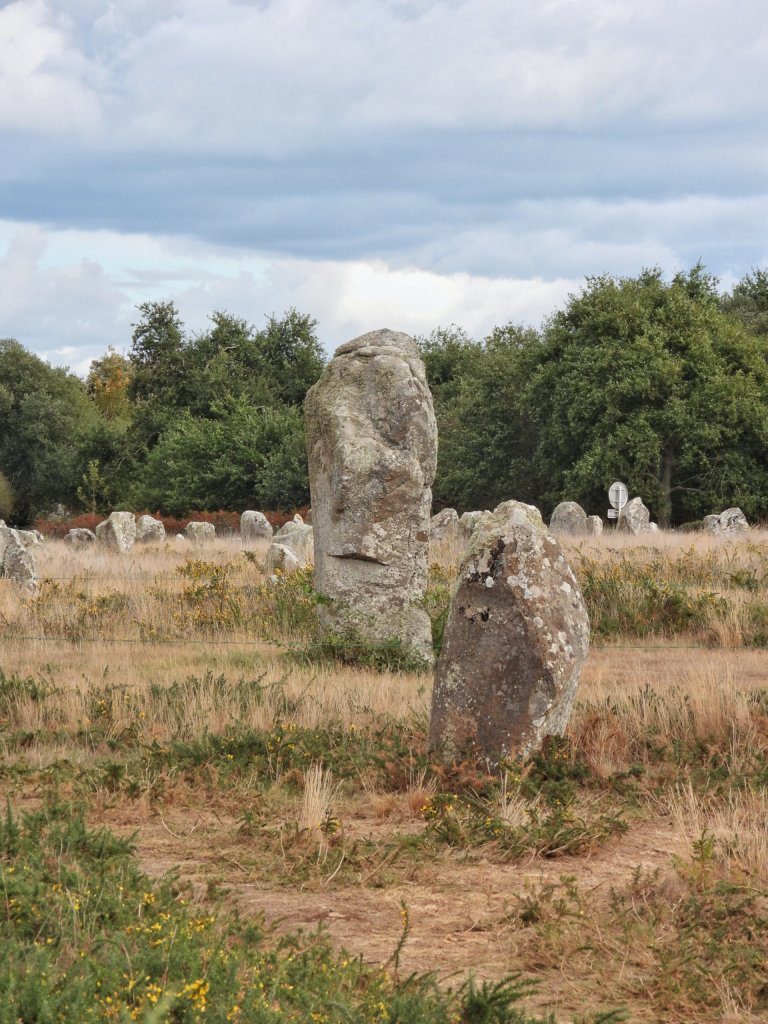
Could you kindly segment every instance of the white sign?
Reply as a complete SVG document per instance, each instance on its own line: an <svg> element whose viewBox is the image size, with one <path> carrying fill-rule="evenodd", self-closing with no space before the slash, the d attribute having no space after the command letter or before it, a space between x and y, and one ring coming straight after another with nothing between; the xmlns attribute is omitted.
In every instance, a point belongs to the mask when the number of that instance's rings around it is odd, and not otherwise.
<svg viewBox="0 0 768 1024"><path fill-rule="evenodd" d="M628 497L628 491L626 485L620 481L616 481L610 487L608 493L610 502L614 509L620 510L627 503Z"/></svg>
<svg viewBox="0 0 768 1024"><path fill-rule="evenodd" d="M617 509L612 508L607 510L607 515L609 519L617 519L619 514Z"/></svg>

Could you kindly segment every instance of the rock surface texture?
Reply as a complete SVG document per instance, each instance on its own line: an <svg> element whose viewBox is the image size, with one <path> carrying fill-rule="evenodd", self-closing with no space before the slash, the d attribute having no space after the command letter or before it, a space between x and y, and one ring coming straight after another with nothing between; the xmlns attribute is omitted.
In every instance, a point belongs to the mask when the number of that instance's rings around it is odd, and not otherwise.
<svg viewBox="0 0 768 1024"><path fill-rule="evenodd" d="M38 530L16 530L17 537L26 548L34 548L44 544L44 537Z"/></svg>
<svg viewBox="0 0 768 1024"><path fill-rule="evenodd" d="M707 531L716 535L735 535L748 532L750 528L745 515L739 507L733 507L723 511L720 515L704 517L703 525Z"/></svg>
<svg viewBox="0 0 768 1024"><path fill-rule="evenodd" d="M36 560L31 546L27 547L20 536L18 531L3 525L0 529L0 577L13 580L30 590L34 590L37 586L38 574Z"/></svg>
<svg viewBox="0 0 768 1024"><path fill-rule="evenodd" d="M124 554L131 550L135 542L136 536L136 522L134 514L126 511L115 511L110 514L109 518L96 526L95 532L98 541L110 549Z"/></svg>
<svg viewBox="0 0 768 1024"><path fill-rule="evenodd" d="M244 542L253 542L261 540L271 540L273 533L273 528L264 514L258 511L253 511L249 510L242 513L240 523L240 529L241 537Z"/></svg>
<svg viewBox="0 0 768 1024"><path fill-rule="evenodd" d="M87 548L94 544L97 540L96 536L91 530L84 528L74 528L69 530L63 541L75 550L79 550Z"/></svg>
<svg viewBox="0 0 768 1024"><path fill-rule="evenodd" d="M285 523L275 532L274 537L276 538L285 536L295 531L297 531L303 528L305 524L303 522L299 522L295 519Z"/></svg>
<svg viewBox="0 0 768 1024"><path fill-rule="evenodd" d="M201 546L213 542L215 539L216 533L214 524L206 522L189 522L183 532L186 539L195 545Z"/></svg>
<svg viewBox="0 0 768 1024"><path fill-rule="evenodd" d="M161 543L165 541L166 537L166 533L165 528L162 522L147 514L140 516L136 525L136 543Z"/></svg>
<svg viewBox="0 0 768 1024"><path fill-rule="evenodd" d="M642 535L650 532L650 513L640 497L633 497L622 508L618 520L618 530L633 535Z"/></svg>
<svg viewBox="0 0 768 1024"><path fill-rule="evenodd" d="M306 404L310 485L315 536L315 588L330 602L319 606L320 627L335 632L353 631L374 643L395 637L430 663L433 659L430 620L422 605L427 581L431 488L436 468L437 434L432 398L416 342L402 333L379 329L342 345L308 394Z"/></svg>
<svg viewBox="0 0 768 1024"><path fill-rule="evenodd" d="M558 504L553 511L550 521L550 531L556 534L573 535L585 534L587 530L587 519L586 512L577 502L565 501Z"/></svg>
<svg viewBox="0 0 768 1024"><path fill-rule="evenodd" d="M570 716L589 643L589 619L579 586L556 539L547 532L537 508L512 501L503 503L473 534L462 563L447 620L442 650L437 667L430 726L430 745L449 757L460 755L469 746L477 746L492 765L504 757L525 756L540 748L546 736L563 733Z"/></svg>

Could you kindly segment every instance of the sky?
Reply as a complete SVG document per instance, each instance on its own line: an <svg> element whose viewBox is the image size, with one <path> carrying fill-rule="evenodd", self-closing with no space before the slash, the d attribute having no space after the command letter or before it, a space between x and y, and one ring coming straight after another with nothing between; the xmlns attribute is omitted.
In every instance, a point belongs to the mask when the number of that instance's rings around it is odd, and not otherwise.
<svg viewBox="0 0 768 1024"><path fill-rule="evenodd" d="M456 322L478 338L500 323L537 324L595 273L632 274L657 264L670 274L700 260L728 286L755 266L768 266L768 19L762 0L367 0L0 0L0 337L15 337L35 353L80 372L109 345L126 352L138 302L173 298L189 330L203 330L213 310L228 310L261 327L266 316L293 307L317 317L320 340L328 350L364 331L386 327L419 334Z"/></svg>

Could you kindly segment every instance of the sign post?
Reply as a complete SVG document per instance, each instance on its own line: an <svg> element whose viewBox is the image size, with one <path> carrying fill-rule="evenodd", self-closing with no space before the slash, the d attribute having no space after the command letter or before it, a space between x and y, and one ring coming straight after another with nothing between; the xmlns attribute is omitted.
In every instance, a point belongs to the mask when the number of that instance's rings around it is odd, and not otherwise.
<svg viewBox="0 0 768 1024"><path fill-rule="evenodd" d="M622 509L627 502L628 498L628 490L625 484L620 481L616 481L610 487L608 492L609 500L612 506L608 511L608 518L618 520Z"/></svg>

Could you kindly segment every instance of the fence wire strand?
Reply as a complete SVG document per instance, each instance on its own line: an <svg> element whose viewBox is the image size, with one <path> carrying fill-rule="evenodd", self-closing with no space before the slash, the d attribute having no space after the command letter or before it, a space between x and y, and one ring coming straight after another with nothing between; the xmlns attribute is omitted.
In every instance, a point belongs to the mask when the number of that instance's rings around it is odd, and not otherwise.
<svg viewBox="0 0 768 1024"><path fill-rule="evenodd" d="M153 639L104 637L28 636L0 635L0 642L19 643L53 642L75 645L86 643L158 646L172 645L177 646L217 645L222 646L267 646L299 650L328 649L328 643L312 642L289 642L271 639L235 638L205 638L201 639L185 638L157 638ZM764 647L737 645L685 644L592 644L589 649L603 652L632 650L639 651L702 650L713 652L724 651L767 651ZM391 647L386 644L374 644L350 641L338 646L350 649L387 652Z"/></svg>

